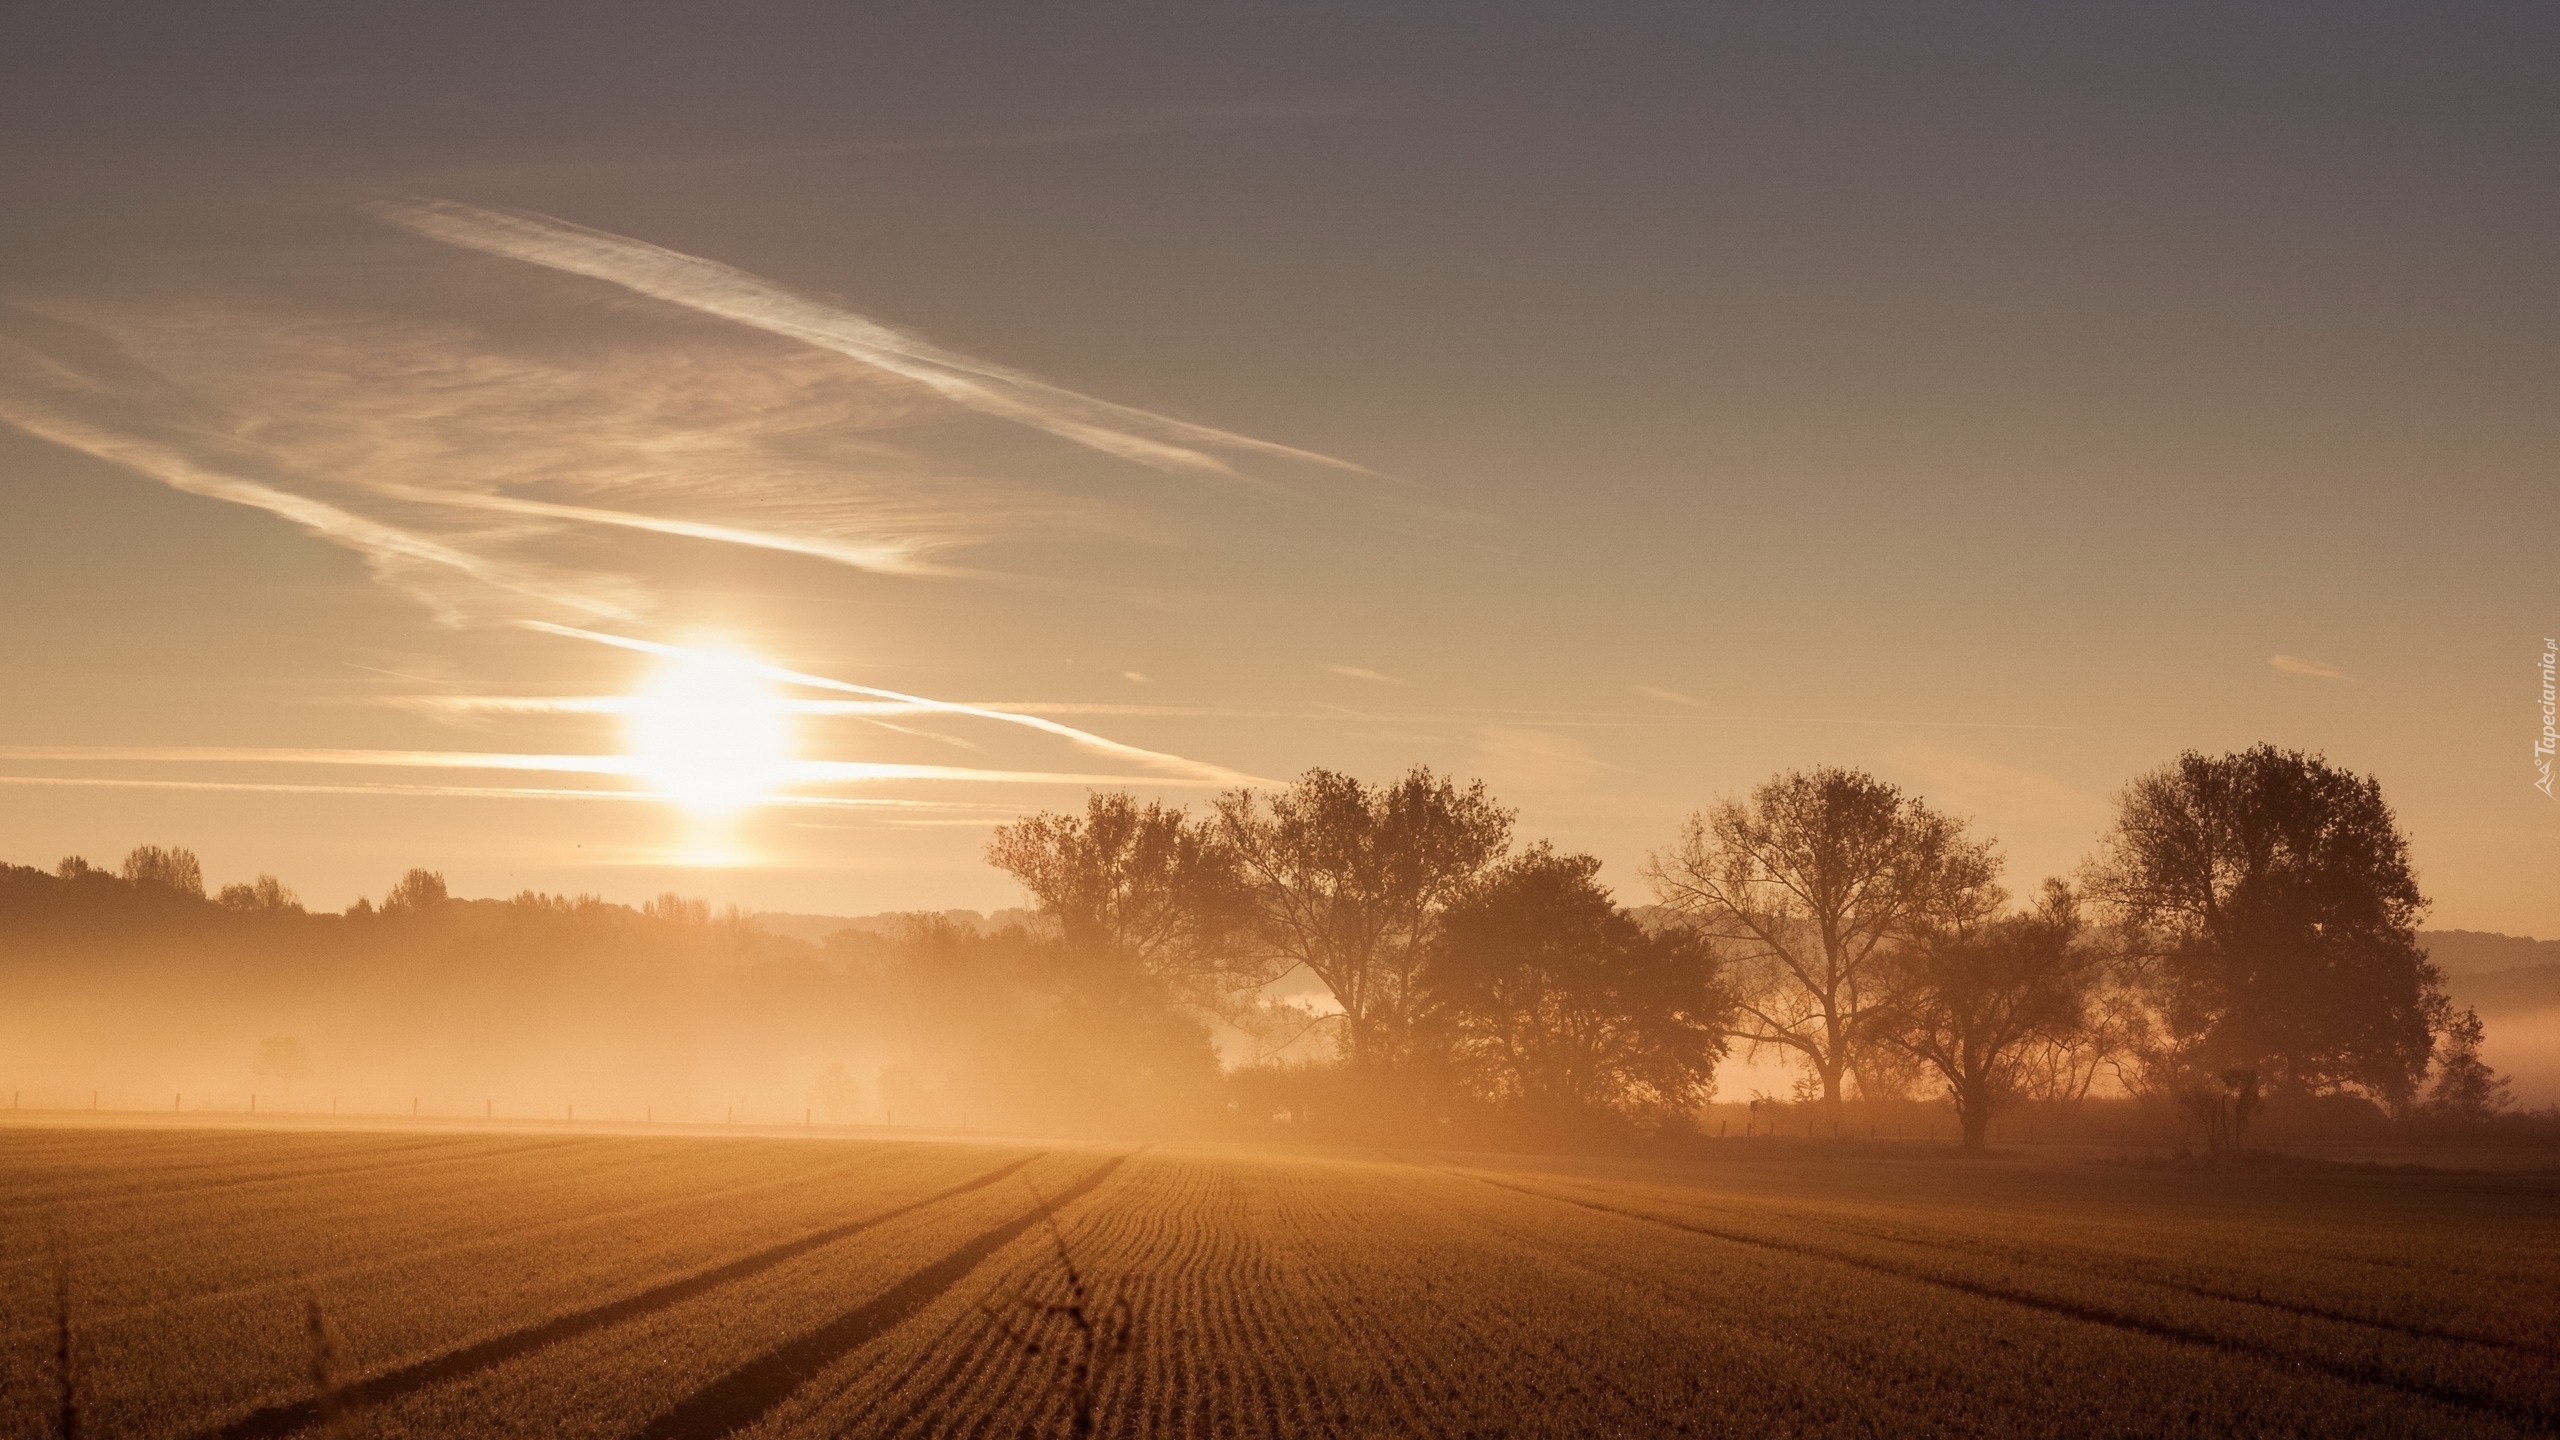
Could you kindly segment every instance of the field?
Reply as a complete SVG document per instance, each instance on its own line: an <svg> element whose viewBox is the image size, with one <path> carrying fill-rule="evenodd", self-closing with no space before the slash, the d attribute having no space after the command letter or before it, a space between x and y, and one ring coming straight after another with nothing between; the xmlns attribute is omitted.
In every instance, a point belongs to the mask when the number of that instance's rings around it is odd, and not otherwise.
<svg viewBox="0 0 2560 1440"><path fill-rule="evenodd" d="M5 1434L50 1436L57 1420L57 1281L68 1275L75 1402L87 1437L1069 1435L1089 1415L1101 1435L2532 1434L2560 1425L2560 1182L2547 1177L2314 1170L2198 1174L2014 1154L1968 1164L1928 1148L1735 1141L1683 1162L1536 1161L1471 1155L872 1138L22 1127L0 1129Z"/></svg>

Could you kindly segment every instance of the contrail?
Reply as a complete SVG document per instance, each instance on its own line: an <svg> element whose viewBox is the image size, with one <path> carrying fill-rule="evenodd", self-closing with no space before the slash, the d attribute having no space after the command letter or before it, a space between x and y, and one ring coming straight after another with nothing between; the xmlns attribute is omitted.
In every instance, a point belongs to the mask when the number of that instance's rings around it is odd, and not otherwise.
<svg viewBox="0 0 2560 1440"><path fill-rule="evenodd" d="M611 509L534 500L472 491L444 491L411 486L377 485L371 488L386 497L417 503L612 526L810 556L869 571L901 575L952 575L969 573L916 560L911 546L893 541L861 545Z"/></svg>
<svg viewBox="0 0 2560 1440"><path fill-rule="evenodd" d="M542 215L491 210L452 201L415 199L372 205L376 217L427 238L598 280L850 357L921 385L963 407L1030 426L1090 448L1164 470L1202 472L1261 485L1207 451L1258 453L1388 479L1353 462L1101 400L1050 384L1024 372L953 352L874 319L825 304L724 264Z"/></svg>
<svg viewBox="0 0 2560 1440"><path fill-rule="evenodd" d="M631 610L611 602L532 582L478 556L321 501L204 467L166 447L101 431L62 414L30 406L0 404L0 419L30 434L126 468L184 492L263 510L362 554L379 574L404 566L425 566L449 570L503 591L590 614L625 620L636 618Z"/></svg>
<svg viewBox="0 0 2560 1440"><path fill-rule="evenodd" d="M642 773L641 763L629 756L299 747L113 746L14 746L0 746L0 760L35 762L80 762L246 764L446 769L629 776ZM1127 784L1131 776L1073 772L1029 771L865 761L800 760L786 766L786 783L819 784L900 780L1086 786ZM1147 779L1152 783L1185 786L1225 784L1226 778ZM46 783L46 777L27 777L22 783Z"/></svg>
<svg viewBox="0 0 2560 1440"><path fill-rule="evenodd" d="M0 785L73 788L96 788L329 795L382 795L442 798L551 799L661 802L674 798L649 790L400 784L213 781L143 778L0 775ZM973 802L945 802L876 797L816 796L771 796L759 801L760 805L878 810L950 810L1003 813L1009 807L995 807Z"/></svg>
<svg viewBox="0 0 2560 1440"><path fill-rule="evenodd" d="M751 667L766 678L788 684L850 693L912 705L928 711L968 716L1021 726L1061 737L1085 749L1176 772L1199 782L1246 786L1274 784L1270 780L1181 756L1124 744L1041 716L938 700L757 663ZM520 627L649 654L670 656L694 653L686 648L541 621L518 621Z"/></svg>

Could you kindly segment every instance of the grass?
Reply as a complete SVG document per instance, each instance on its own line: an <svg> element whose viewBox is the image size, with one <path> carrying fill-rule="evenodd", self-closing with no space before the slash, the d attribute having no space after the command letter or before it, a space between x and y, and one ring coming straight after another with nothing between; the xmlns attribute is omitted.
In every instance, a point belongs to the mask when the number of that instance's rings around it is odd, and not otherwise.
<svg viewBox="0 0 2560 1440"><path fill-rule="evenodd" d="M18 1323L0 1333L0 1435L51 1436L73 1402L91 1437L912 1435L1737 1434L2499 1435L2560 1427L2560 1183L2548 1177L2274 1169L2212 1175L2008 1157L1973 1163L1907 1146L1715 1147L1685 1162L1536 1161L1434 1153L1323 1155L1241 1147L105 1130L0 1130L0 1223L23 1236L62 1216L61 1247L0 1257L0 1312Z"/></svg>

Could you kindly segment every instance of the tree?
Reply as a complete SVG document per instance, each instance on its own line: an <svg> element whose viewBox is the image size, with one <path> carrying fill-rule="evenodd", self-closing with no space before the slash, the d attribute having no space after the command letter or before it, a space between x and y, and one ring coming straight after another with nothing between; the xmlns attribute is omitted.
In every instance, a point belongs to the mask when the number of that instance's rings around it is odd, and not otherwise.
<svg viewBox="0 0 2560 1440"><path fill-rule="evenodd" d="M2411 1103L2448 1010L2438 974L2416 942L2415 925L2425 906L2396 820L2376 781L2336 768L2318 756L2265 746L2212 758L2192 751L2132 783L2120 797L2116 822L2087 870L2086 889L2124 934L2147 1021L2137 1047L2136 1085L2180 1096L2192 1109L2230 1112L2225 1130L2233 1146L2244 1140L2247 1116L2262 1093L2357 1091L2398 1111Z"/></svg>
<svg viewBox="0 0 2560 1440"><path fill-rule="evenodd" d="M299 912L302 907L296 894L271 874L261 874L254 882L224 886L217 898L218 903L232 910L257 913Z"/></svg>
<svg viewBox="0 0 2560 1440"><path fill-rule="evenodd" d="M2497 1074L2478 1055L2486 1031L2474 1008L2468 1007L2451 1018L2439 1047L2437 1075L2429 1091L2427 1109L2434 1117L2459 1124L2481 1124L2509 1108L2512 1103L2509 1078Z"/></svg>
<svg viewBox="0 0 2560 1440"><path fill-rule="evenodd" d="M859 1102L859 1086L842 1062L834 1062L825 1067L812 1081L809 1092L812 1108L824 1114L830 1125L841 1123L844 1118L854 1112Z"/></svg>
<svg viewBox="0 0 2560 1440"><path fill-rule="evenodd" d="M2049 879L2033 909L1977 925L1956 924L1933 932L1897 952L1884 1027L1896 1043L1925 1062L1945 1083L1957 1110L1964 1150L1981 1152L1994 1111L2022 1090L2038 1044L2067 1044L2084 1028L2090 988L2101 965L2097 952L2081 943L2082 924L2076 898L2064 882Z"/></svg>
<svg viewBox="0 0 2560 1440"><path fill-rule="evenodd" d="M195 853L186 849L145 845L136 847L124 859L121 871L123 879L138 886L158 888L200 898L204 892L201 867Z"/></svg>
<svg viewBox="0 0 2560 1440"><path fill-rule="evenodd" d="M1479 1096L1554 1116L1599 1110L1668 1116L1688 1113L1712 1094L1714 1069L1725 1053L1731 1005L1716 983L1714 960L1700 937L1681 929L1650 933L1620 909L1597 877L1600 861L1587 855L1560 855L1543 843L1496 868L1474 891L1447 908L1423 972L1421 991L1427 1017L1448 1034L1456 1070Z"/></svg>
<svg viewBox="0 0 2560 1440"><path fill-rule="evenodd" d="M253 1065L253 1077L276 1080L282 1088L284 1096L289 1102L292 1083L307 1076L312 1068L307 1051L300 1039L290 1036L275 1036L262 1042Z"/></svg>
<svg viewBox="0 0 2560 1440"><path fill-rule="evenodd" d="M1648 858L1644 872L1663 903L1716 945L1738 999L1736 1039L1795 1052L1836 1117L1844 1079L1870 1044L1876 1011L1890 998L1889 962L1896 948L1929 927L1966 924L1988 914L2000 903L1993 846L1967 836L1964 825L1864 772L1829 767L1782 774L1755 789L1747 801L1726 801L1690 817L1677 844Z"/></svg>
<svg viewBox="0 0 2560 1440"><path fill-rule="evenodd" d="M1250 898L1256 933L1282 972L1303 964L1326 984L1341 1007L1343 1057L1354 1067L1392 1068L1403 1059L1409 1041L1415 986L1442 909L1471 888L1509 849L1514 813L1492 802L1479 781L1464 788L1419 766L1394 783L1373 787L1329 769L1311 769L1295 785L1265 798L1247 789L1230 792L1216 801L1220 833L1236 855Z"/></svg>
<svg viewBox="0 0 2560 1440"><path fill-rule="evenodd" d="M414 867L405 873L386 895L382 908L385 912L400 911L428 911L442 906L449 899L445 879L438 873Z"/></svg>
<svg viewBox="0 0 2560 1440"><path fill-rule="evenodd" d="M987 850L988 860L1020 882L1055 933L1049 950L1061 981L1092 999L1169 1000L1224 1012L1227 995L1269 979L1252 965L1243 938L1252 916L1237 858L1216 825L1153 801L1142 805L1126 792L1094 792L1082 817L1044 812L998 828Z"/></svg>

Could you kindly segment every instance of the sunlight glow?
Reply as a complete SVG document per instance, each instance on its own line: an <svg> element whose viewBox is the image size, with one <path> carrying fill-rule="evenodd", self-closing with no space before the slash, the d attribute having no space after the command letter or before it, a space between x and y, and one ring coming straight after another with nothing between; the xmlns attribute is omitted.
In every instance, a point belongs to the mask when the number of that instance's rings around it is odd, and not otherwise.
<svg viewBox="0 0 2560 1440"><path fill-rule="evenodd" d="M719 818L770 798L792 771L792 739L789 707L767 684L763 663L737 654L706 650L678 650L667 654L649 684L633 697L627 717L629 749L637 773L660 794L701 818Z"/></svg>

